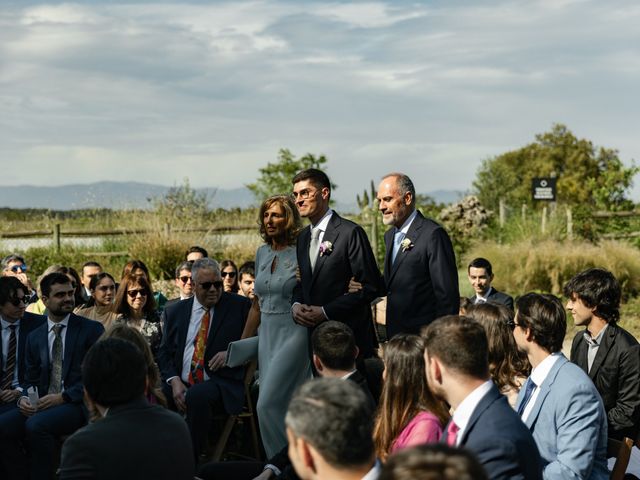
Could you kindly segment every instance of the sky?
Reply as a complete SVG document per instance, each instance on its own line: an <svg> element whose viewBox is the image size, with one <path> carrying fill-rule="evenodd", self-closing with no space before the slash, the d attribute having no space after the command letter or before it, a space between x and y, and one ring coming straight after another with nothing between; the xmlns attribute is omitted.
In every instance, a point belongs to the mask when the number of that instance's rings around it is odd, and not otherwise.
<svg viewBox="0 0 640 480"><path fill-rule="evenodd" d="M289 148L297 157L309 153L328 156L327 172L338 187L335 198L350 202L370 184L389 171L401 171L412 177L418 191L469 190L482 160L525 145L556 123L564 123L578 138L588 138L599 146L617 149L625 165L640 157L640 94L640 3L636 1L562 0L330 2L296 1L85 1L74 3L0 0L0 185L58 185L103 181L136 181L172 185L187 177L194 187L236 188L256 180L259 168L276 161L279 148ZM639 184L631 196L640 200Z"/></svg>

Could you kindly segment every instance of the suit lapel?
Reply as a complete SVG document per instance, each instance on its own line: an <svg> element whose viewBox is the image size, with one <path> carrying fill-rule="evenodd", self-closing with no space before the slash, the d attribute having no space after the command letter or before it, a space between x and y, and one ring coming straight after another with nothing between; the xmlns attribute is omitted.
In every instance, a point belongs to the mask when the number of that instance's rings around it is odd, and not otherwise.
<svg viewBox="0 0 640 480"><path fill-rule="evenodd" d="M384 233L385 246L385 260L384 271L385 283L389 282L391 271L391 261L393 242L395 228L391 228Z"/></svg>
<svg viewBox="0 0 640 480"><path fill-rule="evenodd" d="M64 345L64 353L62 375L63 381L69 370L75 350L80 328L80 319L73 314L70 313Z"/></svg>
<svg viewBox="0 0 640 480"><path fill-rule="evenodd" d="M465 443L469 433L473 428L474 425L489 406L501 396L496 386L492 384L491 388L480 401L472 413L465 429L459 442L461 446Z"/></svg>
<svg viewBox="0 0 640 480"><path fill-rule="evenodd" d="M48 319L41 328L41 329L34 333L34 339L39 339L39 349L41 364L41 377L46 383L48 390L49 372L49 355L48 336L49 330ZM39 386L40 387L44 386L44 384ZM39 392L42 394L44 392Z"/></svg>
<svg viewBox="0 0 640 480"><path fill-rule="evenodd" d="M569 361L562 355L555 363L540 387L540 391L536 399L532 409L525 423L530 430L540 412L542 406L554 383L559 370L563 366ZM517 411L519 405L522 400L522 395L519 395L516 409Z"/></svg>
<svg viewBox="0 0 640 480"><path fill-rule="evenodd" d="M404 239L409 239L414 246L418 238L421 232L420 232L424 218L421 213L417 210L417 214L410 226ZM406 257L410 254L410 250L402 251L402 247L398 251L397 256L395 261L391 267L391 272L389 278L391 280ZM391 244L393 244L393 235L391 238Z"/></svg>
<svg viewBox="0 0 640 480"><path fill-rule="evenodd" d="M304 298L308 299L312 277L309 255L310 237L311 226L306 226L299 235L297 243L297 247L298 253L297 257L298 261L298 266L300 270L301 283L303 288Z"/></svg>
<svg viewBox="0 0 640 480"><path fill-rule="evenodd" d="M588 374L592 381L596 376L599 369L614 343L617 332L615 326L610 324L604 333L601 345L599 346L591 368ZM587 360L587 369L588 367L588 358ZM587 343L583 339L583 343Z"/></svg>
<svg viewBox="0 0 640 480"><path fill-rule="evenodd" d="M178 340L178 347L177 351L184 352L186 345L186 338L188 333L188 329L193 308L194 300L192 296L188 301L184 302L183 309L179 314L178 312L179 323L177 328Z"/></svg>
<svg viewBox="0 0 640 480"><path fill-rule="evenodd" d="M211 346L215 338L223 323L227 313L229 304L228 299L229 294L223 293L221 299L214 307L208 336L207 337L207 349Z"/></svg>
<svg viewBox="0 0 640 480"><path fill-rule="evenodd" d="M323 236L322 243L329 242L332 244L332 248L335 249L335 244L339 234L339 229L342 222L340 216L334 211L331 216ZM311 284L313 285L318 277L319 273L328 257L333 253L331 252L323 255L318 254L318 255L313 272Z"/></svg>

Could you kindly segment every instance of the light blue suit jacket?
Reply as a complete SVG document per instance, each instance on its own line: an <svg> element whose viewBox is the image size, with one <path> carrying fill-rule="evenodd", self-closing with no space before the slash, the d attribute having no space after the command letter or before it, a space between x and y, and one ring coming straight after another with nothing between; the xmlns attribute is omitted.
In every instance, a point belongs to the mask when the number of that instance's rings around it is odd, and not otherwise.
<svg viewBox="0 0 640 480"><path fill-rule="evenodd" d="M533 408L525 423L530 430L537 445L543 464L543 479L548 480L568 480L572 479L589 480L604 480L609 478L606 455L607 447L607 427L606 416L601 398L591 380L580 367L571 363L562 354L552 368L541 386ZM522 401L525 389L520 391L516 404L516 411Z"/></svg>

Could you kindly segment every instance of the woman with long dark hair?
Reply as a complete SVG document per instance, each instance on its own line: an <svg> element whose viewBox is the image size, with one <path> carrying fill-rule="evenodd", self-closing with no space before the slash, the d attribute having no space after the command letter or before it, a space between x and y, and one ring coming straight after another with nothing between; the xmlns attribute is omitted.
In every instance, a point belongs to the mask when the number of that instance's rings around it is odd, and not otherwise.
<svg viewBox="0 0 640 480"><path fill-rule="evenodd" d="M225 292L238 293L239 290L238 267L232 260L228 259L220 262L220 266L223 283L223 288Z"/></svg>
<svg viewBox="0 0 640 480"><path fill-rule="evenodd" d="M386 345L384 351L384 362L383 385L374 432L374 440L378 457L383 460L391 453L406 447L422 444L438 442L442 436L443 428L449 417L445 404L433 396L429 389L425 373L424 342L422 338L413 334L400 334L393 337Z"/></svg>
<svg viewBox="0 0 640 480"><path fill-rule="evenodd" d="M116 286L114 278L108 272L101 272L91 278L89 288L91 296L88 302L83 306L78 307L73 311L78 315L98 321L107 329L116 320L117 315L113 310L113 306L116 290Z"/></svg>

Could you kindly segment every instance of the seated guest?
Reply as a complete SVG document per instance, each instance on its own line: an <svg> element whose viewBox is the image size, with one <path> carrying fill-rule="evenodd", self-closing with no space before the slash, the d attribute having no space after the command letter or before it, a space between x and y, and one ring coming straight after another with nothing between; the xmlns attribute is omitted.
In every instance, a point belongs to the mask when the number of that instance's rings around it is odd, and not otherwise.
<svg viewBox="0 0 640 480"><path fill-rule="evenodd" d="M0 262L0 267L2 271L2 276L12 276L18 279L29 291L29 303L33 303L38 300L38 296L33 287L27 274L28 268L26 263L24 257L15 253L5 256Z"/></svg>
<svg viewBox="0 0 640 480"><path fill-rule="evenodd" d="M98 274L104 272L100 264L94 261L88 261L83 264L81 271L81 280L83 287L84 291L82 293L86 304L91 298L91 292L90 283L92 279Z"/></svg>
<svg viewBox="0 0 640 480"><path fill-rule="evenodd" d="M25 312L29 299L29 289L15 277L11 276L0 277L0 325L1 329L0 384L0 414L16 408L16 402L22 395L20 384L24 384L25 376L25 350L26 340L29 333L46 322L46 317Z"/></svg>
<svg viewBox="0 0 640 480"><path fill-rule="evenodd" d="M155 302L156 308L159 315L163 312L167 299L161 292L154 292L151 286L152 280L147 266L140 260L131 260L124 266L121 279L123 278L128 274L132 274L138 276L144 276L146 279Z"/></svg>
<svg viewBox="0 0 640 480"><path fill-rule="evenodd" d="M628 437L633 439L637 437L640 421L640 347L635 337L618 325L621 290L620 286L614 275L605 269L593 268L580 273L571 279L564 287L565 296L569 299L566 308L571 312L576 325L586 327L583 331L576 334L572 343L570 359L588 374L602 398L607 416L608 436L617 439Z"/></svg>
<svg viewBox="0 0 640 480"><path fill-rule="evenodd" d="M88 404L96 409L102 418L83 428L67 439L63 445L60 472L60 479L92 478L108 480L115 479L151 479L192 480L194 473L193 459L188 430L182 418L176 414L158 406L150 405L144 396L147 379L146 363L140 350L132 343L116 338L110 338L97 342L88 352L82 365L82 377Z"/></svg>
<svg viewBox="0 0 640 480"><path fill-rule="evenodd" d="M205 258L209 256L207 250L202 247L198 246L191 246L185 254L185 260L188 261L193 262L198 259Z"/></svg>
<svg viewBox="0 0 640 480"><path fill-rule="evenodd" d="M176 267L175 274L175 284L179 290L179 297L168 300L166 306L178 301L190 298L193 296L193 286L191 276L191 271L193 262L189 261L185 261Z"/></svg>
<svg viewBox="0 0 640 480"><path fill-rule="evenodd" d="M514 406L521 386L530 373L530 366L526 357L518 349L513 336L513 320L514 314L512 310L503 305L488 303L480 303L469 307L467 316L479 322L484 328L488 341L489 372L494 383L502 394L508 398L510 405Z"/></svg>
<svg viewBox="0 0 640 480"><path fill-rule="evenodd" d="M162 389L159 370L154 358L150 347L146 339L137 329L130 327L123 323L116 323L106 330L102 338L117 338L131 342L138 347L143 354L147 368L147 386L145 390L145 395L150 404L158 404L167 408L167 401Z"/></svg>
<svg viewBox="0 0 640 480"><path fill-rule="evenodd" d="M42 278L52 273L61 273L67 275L74 289L74 302L77 307L84 305L85 301L83 294L83 289L77 272L72 268L57 264L48 267L38 279L38 284L40 284ZM27 307L27 312L46 315L46 307L41 299L37 299Z"/></svg>
<svg viewBox="0 0 640 480"><path fill-rule="evenodd" d="M214 259L204 258L193 262L192 273L195 295L190 299L170 305L163 314L164 333L158 359L166 395L170 406L186 413L186 418L191 434L195 454L197 459L206 441L212 417L212 408L222 404L227 413L235 414L240 412L244 404L243 367L230 368L224 366L228 343L240 339L251 304L249 299L222 291L223 284L219 265Z"/></svg>
<svg viewBox="0 0 640 480"><path fill-rule="evenodd" d="M424 330L426 371L429 387L435 395L446 401L454 411L452 418L447 426L443 440L446 445L464 447L474 454L492 480L520 479L525 480L541 478L541 462L536 445L531 434L507 401L492 382L489 374L487 337L482 326L474 320L458 316L446 316L435 321Z"/></svg>
<svg viewBox="0 0 640 480"><path fill-rule="evenodd" d="M118 316L116 322L123 323L138 330L145 337L151 348L154 357L157 356L162 337L161 321L156 310L155 300L151 294L151 288L145 276L139 276L131 274L127 274L122 280L117 291L113 310Z"/></svg>
<svg viewBox="0 0 640 480"><path fill-rule="evenodd" d="M255 262L249 261L241 265L239 272L239 285L240 287L239 294L252 300L255 296L254 292L255 276Z"/></svg>
<svg viewBox="0 0 640 480"><path fill-rule="evenodd" d="M356 479L374 479L378 477L379 465L376 460L372 436L373 412L367 399L360 388L352 383L333 378L323 378L312 380L303 385L294 393L286 416L287 434L289 441L289 455L296 471L302 480L327 479L339 480Z"/></svg>
<svg viewBox="0 0 640 480"><path fill-rule="evenodd" d="M469 307L473 304L469 298L465 297L460 297L460 301L459 312L460 315L464 315L466 314Z"/></svg>
<svg viewBox="0 0 640 480"><path fill-rule="evenodd" d="M489 302L504 305L513 311L514 305L513 298L506 294L498 291L490 285L492 284L494 277L491 264L486 258L476 258L469 263L468 268L468 278L475 291L475 295L469 299L473 304Z"/></svg>
<svg viewBox="0 0 640 480"><path fill-rule="evenodd" d="M86 423L82 402L83 388L80 370L84 356L104 331L103 326L99 323L73 314L75 290L66 274L52 273L43 278L40 285L43 300L48 312L48 321L30 333L25 346L26 364L25 381L22 385L23 395L19 400L17 408L0 415L0 452L9 477L19 479L26 477L26 460L19 443L25 441L28 448L30 479L50 479L54 472L54 454L57 440L72 433ZM32 404L27 395L30 388L37 388L39 399L37 404Z"/></svg>
<svg viewBox="0 0 640 480"><path fill-rule="evenodd" d="M231 260L227 259L228 260L223 260L220 264L222 278L224 283L224 291L232 293L238 293L239 289L238 278L238 269L235 263Z"/></svg>
<svg viewBox="0 0 640 480"><path fill-rule="evenodd" d="M89 285L90 299L84 306L77 307L74 311L76 314L102 323L106 329L115 321L118 316L113 310L113 306L116 288L114 278L108 273L102 272L92 276Z"/></svg>
<svg viewBox="0 0 640 480"><path fill-rule="evenodd" d="M411 334L398 334L387 343L384 350L384 366L382 394L374 430L374 440L378 457L384 461L389 454L406 447L427 443L439 442L443 432L443 425L450 419L446 406L432 395L428 387L425 375L424 342L419 336Z"/></svg>
<svg viewBox="0 0 640 480"><path fill-rule="evenodd" d="M382 468L379 480L413 480L417 479L426 480L489 480L485 471L473 454L467 450L448 446L444 444L428 444L405 449L390 456Z"/></svg>
<svg viewBox="0 0 640 480"><path fill-rule="evenodd" d="M594 480L609 478L606 456L607 450L607 432L606 415L601 398L592 382L584 371L566 359L561 351L566 331L566 316L562 304L556 296L530 293L518 298L513 335L520 350L526 354L532 366L532 372L520 392L516 405L517 411L533 435L542 459L544 479L560 479L576 478Z"/></svg>

